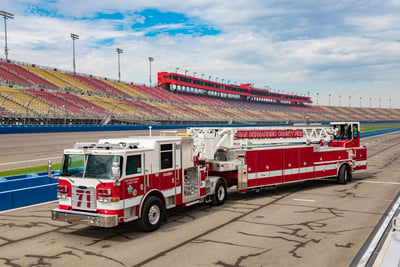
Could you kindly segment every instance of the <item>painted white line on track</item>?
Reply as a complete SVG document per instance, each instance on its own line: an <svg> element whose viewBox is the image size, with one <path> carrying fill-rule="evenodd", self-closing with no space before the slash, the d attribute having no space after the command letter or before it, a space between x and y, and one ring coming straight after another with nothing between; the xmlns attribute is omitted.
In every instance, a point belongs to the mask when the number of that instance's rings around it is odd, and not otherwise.
<svg viewBox="0 0 400 267"><path fill-rule="evenodd" d="M62 158L60 156L58 157L45 158L37 159L30 160L20 161L12 162L0 163L0 166L3 165L15 164L22 163L32 162L45 160L56 159Z"/></svg>
<svg viewBox="0 0 400 267"><path fill-rule="evenodd" d="M315 200L309 199L292 199L295 201L310 202L315 202Z"/></svg>
<svg viewBox="0 0 400 267"><path fill-rule="evenodd" d="M377 181L361 181L359 182L365 183L369 183L384 184L389 184L400 185L400 182L393 182Z"/></svg>

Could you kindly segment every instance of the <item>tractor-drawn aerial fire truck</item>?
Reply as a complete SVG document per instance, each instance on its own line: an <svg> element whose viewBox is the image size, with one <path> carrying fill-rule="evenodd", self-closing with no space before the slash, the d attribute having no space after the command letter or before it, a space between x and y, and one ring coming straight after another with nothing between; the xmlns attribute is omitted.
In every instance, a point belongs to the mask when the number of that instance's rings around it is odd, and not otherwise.
<svg viewBox="0 0 400 267"><path fill-rule="evenodd" d="M227 188L232 188L244 193L248 190L258 190L282 184L307 180L336 177L339 183L344 184L352 180L352 172L367 168L367 151L365 146L360 146L360 124L356 122L334 122L329 126L313 125L278 127L252 127L188 128L186 133L161 132L161 136L150 136L109 139L102 139L97 142L75 143L73 148L65 149L60 171L58 189L59 207L52 210L52 219L72 223L80 223L102 227L113 227L125 222L137 220L145 232L157 230L166 215L166 210L180 206L189 206L199 203L223 204L227 196ZM51 162L49 162L49 174L51 178Z"/></svg>

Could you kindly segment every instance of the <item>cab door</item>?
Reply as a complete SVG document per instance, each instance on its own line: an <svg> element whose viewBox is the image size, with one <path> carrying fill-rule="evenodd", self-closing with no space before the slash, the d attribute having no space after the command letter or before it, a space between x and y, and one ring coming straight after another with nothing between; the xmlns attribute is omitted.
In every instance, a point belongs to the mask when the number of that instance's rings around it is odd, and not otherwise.
<svg viewBox="0 0 400 267"><path fill-rule="evenodd" d="M144 168L145 153L139 153L135 154L127 155L126 159L125 170L124 169L125 177L121 183L123 192L124 214L125 222L135 218L136 214L135 215L136 210L135 207L140 204L140 197L144 195L146 191L146 180Z"/></svg>
<svg viewBox="0 0 400 267"><path fill-rule="evenodd" d="M176 155L177 157L176 145L173 141L168 143L160 143L160 169L159 176L160 182L160 188L163 194L166 199L168 208L174 206L176 202L176 185L175 187L176 179Z"/></svg>

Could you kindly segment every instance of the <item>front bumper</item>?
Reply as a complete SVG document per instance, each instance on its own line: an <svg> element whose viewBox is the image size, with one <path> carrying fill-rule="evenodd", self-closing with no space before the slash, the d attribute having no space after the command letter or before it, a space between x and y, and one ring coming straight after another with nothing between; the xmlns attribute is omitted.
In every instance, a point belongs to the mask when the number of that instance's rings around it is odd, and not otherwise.
<svg viewBox="0 0 400 267"><path fill-rule="evenodd" d="M109 215L86 212L78 211L62 210L57 208L52 210L52 220L62 221L70 223L75 223L84 224L101 227L107 228L114 227L118 225L118 215Z"/></svg>

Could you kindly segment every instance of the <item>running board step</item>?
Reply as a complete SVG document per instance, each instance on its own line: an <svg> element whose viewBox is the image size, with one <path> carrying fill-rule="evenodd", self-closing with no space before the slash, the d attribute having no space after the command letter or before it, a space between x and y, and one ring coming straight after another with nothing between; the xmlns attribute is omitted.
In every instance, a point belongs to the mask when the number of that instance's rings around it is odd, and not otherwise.
<svg viewBox="0 0 400 267"><path fill-rule="evenodd" d="M187 207L200 203L200 200L196 200L192 202L190 202L185 204L185 207Z"/></svg>

